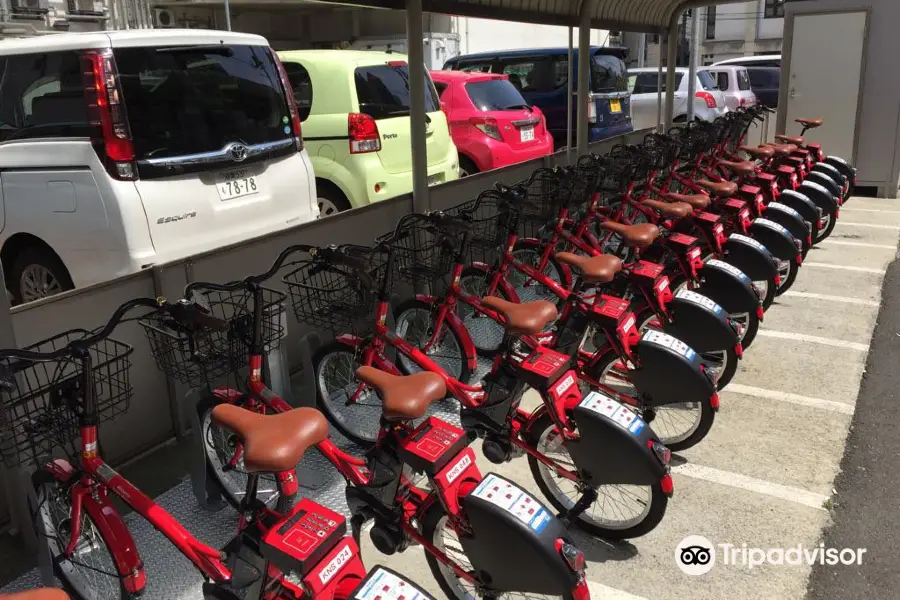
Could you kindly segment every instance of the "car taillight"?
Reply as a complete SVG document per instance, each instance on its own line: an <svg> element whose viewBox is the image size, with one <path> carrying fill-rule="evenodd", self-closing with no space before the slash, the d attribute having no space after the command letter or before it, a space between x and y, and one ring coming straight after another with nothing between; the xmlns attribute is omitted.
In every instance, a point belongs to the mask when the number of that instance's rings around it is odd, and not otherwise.
<svg viewBox="0 0 900 600"><path fill-rule="evenodd" d="M659 442L652 440L648 440L648 446L653 452L663 465L667 465L670 463L671 455L671 450Z"/></svg>
<svg viewBox="0 0 900 600"><path fill-rule="evenodd" d="M301 121L299 112L287 72L283 64L280 59L274 51L270 50L272 56L275 62L281 83L287 102L289 115L292 125L292 131L298 152L303 149Z"/></svg>
<svg viewBox="0 0 900 600"><path fill-rule="evenodd" d="M743 107L746 103L746 99L744 98L740 98L739 102L739 106Z"/></svg>
<svg viewBox="0 0 900 600"><path fill-rule="evenodd" d="M82 71L89 122L99 130L99 135L93 137L92 141L103 146L107 169L111 176L119 180L136 180L138 176L134 163L135 155L125 107L122 103L122 93L118 84L117 71L111 50L85 52L82 56Z"/></svg>
<svg viewBox="0 0 900 600"><path fill-rule="evenodd" d="M502 138L496 118L488 117L470 117L470 123L477 129L489 137L502 142Z"/></svg>
<svg viewBox="0 0 900 600"><path fill-rule="evenodd" d="M369 115L357 113L350 113L348 116L348 123L349 145L351 154L359 154L381 151L381 141L376 121Z"/></svg>
<svg viewBox="0 0 900 600"><path fill-rule="evenodd" d="M706 102L707 107L712 109L717 107L717 103L714 97L711 93L704 91L698 91L695 96L702 99Z"/></svg>
<svg viewBox="0 0 900 600"><path fill-rule="evenodd" d="M573 545L560 538L556 540L556 547L558 552L564 559L573 572L580 573L584 570L586 562L583 552Z"/></svg>
<svg viewBox="0 0 900 600"><path fill-rule="evenodd" d="M597 109L595 100L593 94L588 94L588 105L587 110L588 118L588 122L593 123L597 123Z"/></svg>

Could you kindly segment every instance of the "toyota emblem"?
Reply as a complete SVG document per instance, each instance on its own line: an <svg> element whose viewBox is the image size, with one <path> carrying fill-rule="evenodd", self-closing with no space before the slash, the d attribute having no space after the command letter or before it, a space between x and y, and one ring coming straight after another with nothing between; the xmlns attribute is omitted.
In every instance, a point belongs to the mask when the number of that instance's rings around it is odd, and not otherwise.
<svg viewBox="0 0 900 600"><path fill-rule="evenodd" d="M238 163L243 161L247 158L248 154L248 148L242 144L236 143L231 145L227 148L227 152L229 156L234 162Z"/></svg>

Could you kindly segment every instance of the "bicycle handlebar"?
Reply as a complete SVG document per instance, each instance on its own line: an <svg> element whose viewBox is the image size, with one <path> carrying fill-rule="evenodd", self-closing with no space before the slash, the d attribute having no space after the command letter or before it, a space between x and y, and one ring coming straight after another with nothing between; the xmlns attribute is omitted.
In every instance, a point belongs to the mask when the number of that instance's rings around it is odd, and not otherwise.
<svg viewBox="0 0 900 600"><path fill-rule="evenodd" d="M228 323L209 314L198 304L184 300L171 304L163 298L137 298L128 301L119 306L101 330L97 333L71 342L63 347L51 352L40 352L18 349L8 349L0 350L0 357L33 362L43 362L78 356L92 346L109 337L130 311L138 307L151 308L164 311L181 324L192 329L206 329L222 331L228 329Z"/></svg>
<svg viewBox="0 0 900 600"><path fill-rule="evenodd" d="M362 248L371 251L368 247L349 245L340 246L334 245L323 247L301 244L290 246L282 251L268 270L260 274L248 276L239 280L234 280L223 284L219 283L200 281L189 283L184 290L184 295L186 299L195 291L209 291L232 292L257 286L271 278L279 271L290 256L297 253L306 253L314 260L318 259L335 264L340 264L361 272L362 277L369 277L365 274L366 266L364 261L347 255L343 250L349 248Z"/></svg>

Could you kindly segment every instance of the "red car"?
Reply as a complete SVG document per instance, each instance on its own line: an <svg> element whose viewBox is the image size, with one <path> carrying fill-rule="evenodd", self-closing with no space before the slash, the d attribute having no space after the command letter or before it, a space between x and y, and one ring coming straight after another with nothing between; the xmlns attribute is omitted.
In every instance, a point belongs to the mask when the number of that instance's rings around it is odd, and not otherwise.
<svg viewBox="0 0 900 600"><path fill-rule="evenodd" d="M553 152L553 140L547 128L544 114L536 107L530 106L505 74L471 73L460 71L432 71L431 76L448 117L452 139L458 149L461 176L506 166L547 155Z"/></svg>

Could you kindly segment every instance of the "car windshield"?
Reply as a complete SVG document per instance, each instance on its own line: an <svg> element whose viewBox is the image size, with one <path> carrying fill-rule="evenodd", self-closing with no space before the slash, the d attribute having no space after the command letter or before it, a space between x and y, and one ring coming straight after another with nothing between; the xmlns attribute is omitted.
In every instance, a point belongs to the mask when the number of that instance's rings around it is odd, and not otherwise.
<svg viewBox="0 0 900 600"><path fill-rule="evenodd" d="M715 91L719 89L716 82L715 78L708 72L704 71L699 71L697 74L701 85L704 90L709 91Z"/></svg>
<svg viewBox="0 0 900 600"><path fill-rule="evenodd" d="M376 119L389 118L409 115L410 108L409 67L404 61L386 64L360 67L355 70L355 83L360 111ZM427 113L438 111L439 101L431 84L430 78L426 74L425 107Z"/></svg>
<svg viewBox="0 0 900 600"><path fill-rule="evenodd" d="M237 141L251 145L281 140L293 136L286 99L271 50L263 46L206 46L117 48L114 53L137 160L169 157L220 150L228 143Z"/></svg>
<svg viewBox="0 0 900 600"><path fill-rule="evenodd" d="M469 97L476 108L481 111L512 110L525 108L529 105L514 85L505 79L494 79L492 80L466 83L465 88Z"/></svg>
<svg viewBox="0 0 900 600"><path fill-rule="evenodd" d="M625 64L622 60L615 56L602 54L595 54L593 63L591 92L598 93L624 92L628 91L628 82L627 69Z"/></svg>
<svg viewBox="0 0 900 600"><path fill-rule="evenodd" d="M751 85L747 70L745 69L741 69L737 71L738 86L740 90L745 91L751 89Z"/></svg>

